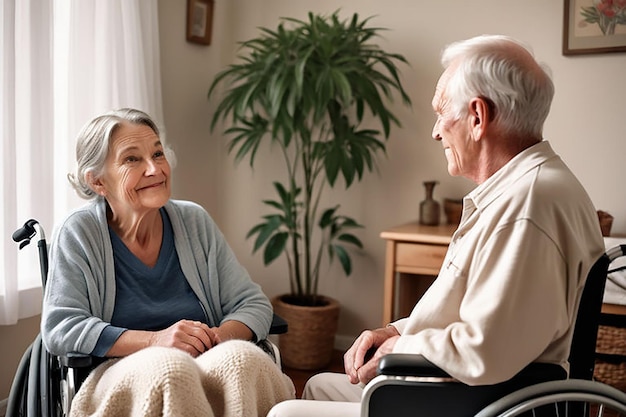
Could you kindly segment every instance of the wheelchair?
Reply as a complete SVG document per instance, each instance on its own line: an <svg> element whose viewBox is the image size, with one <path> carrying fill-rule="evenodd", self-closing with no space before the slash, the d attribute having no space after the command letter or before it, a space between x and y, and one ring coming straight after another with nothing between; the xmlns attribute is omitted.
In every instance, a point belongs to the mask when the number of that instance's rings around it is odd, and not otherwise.
<svg viewBox="0 0 626 417"><path fill-rule="evenodd" d="M494 417L539 416L546 417L555 416L592 416L621 417L626 416L626 394L612 387L596 381L592 381L576 379L570 379L563 381L551 381L531 386L517 391L496 401L483 409L474 417Z"/></svg>
<svg viewBox="0 0 626 417"><path fill-rule="evenodd" d="M7 404L6 417L60 417L69 415L72 399L91 370L107 359L79 353L70 353L66 356L58 357L50 354L44 347L40 333L23 354L12 383ZM45 290L48 267L47 244L43 228L35 219L30 219L19 229L14 232L12 237L15 242L19 242L19 249L23 248L29 244L36 234L39 234L38 247L42 285ZM279 316L274 314L269 334L281 334L287 332L288 328L287 322ZM280 366L280 353L275 345L266 339L257 343Z"/></svg>
<svg viewBox="0 0 626 417"><path fill-rule="evenodd" d="M555 409L543 407L540 412L536 410L527 415L582 416L591 416L590 411L605 411L594 415L617 416L626 416L626 395L611 387L592 380L597 353L596 346L598 327L602 320L601 308L609 267L613 261L626 255L626 245L619 245L608 250L597 259L587 276L577 315L569 358L570 368L569 376L559 365L533 362L510 380L496 385L470 386L454 380L445 372L420 355L400 354L389 354L383 357L379 363L378 374L365 388L361 402L361 417L375 417L442 416L449 417L478 415L482 416L511 415L507 409L525 402L520 408L528 412L540 402L546 404L551 401L558 405Z"/></svg>
<svg viewBox="0 0 626 417"><path fill-rule="evenodd" d="M577 317L570 357L570 380L561 366L533 363L509 381L497 385L471 387L455 381L423 382L420 377L450 378L446 373L419 355L389 354L382 359L379 366L379 374L365 389L361 404L361 417L441 416L446 417L460 416L499 417L524 415L541 416L626 416L626 394L606 385L592 381L596 340L602 300L608 267L613 260L626 254L626 244L607 251L594 265L587 278ZM71 354L65 357L57 357L47 353L39 334L23 355L13 382L7 406L7 417L20 416L35 417L68 416L73 396L89 373L101 360L84 354ZM47 270L47 246L43 230L35 220L30 220L13 234L13 239L20 244L20 249L27 245L38 231L40 236L38 244L43 285L45 289ZM277 334L287 332L287 322L275 315L270 333Z"/></svg>

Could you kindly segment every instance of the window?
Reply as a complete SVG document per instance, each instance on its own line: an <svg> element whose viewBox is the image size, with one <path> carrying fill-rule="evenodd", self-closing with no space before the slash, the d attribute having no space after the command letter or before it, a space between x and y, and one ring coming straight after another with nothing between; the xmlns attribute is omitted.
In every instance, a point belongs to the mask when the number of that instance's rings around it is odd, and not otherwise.
<svg viewBox="0 0 626 417"><path fill-rule="evenodd" d="M41 310L41 282L36 242L20 251L9 236L30 218L38 220L50 239L55 224L72 208L85 203L74 194L65 177L74 167L74 138L84 123L99 113L118 107L135 107L147 112L157 120L162 120L161 88L160 81L157 0L111 0L104 2L93 0L60 0L52 2L36 0L2 0L0 7L2 41L0 45L0 128L2 144L0 167L2 174L0 220L0 325L14 324L19 319L38 314Z"/></svg>

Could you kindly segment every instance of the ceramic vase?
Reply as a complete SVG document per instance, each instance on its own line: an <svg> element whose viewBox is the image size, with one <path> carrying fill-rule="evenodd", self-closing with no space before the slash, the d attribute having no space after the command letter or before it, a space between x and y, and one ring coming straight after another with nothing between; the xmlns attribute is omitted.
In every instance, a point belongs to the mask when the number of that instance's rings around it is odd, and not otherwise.
<svg viewBox="0 0 626 417"><path fill-rule="evenodd" d="M436 181L427 181L423 183L425 188L426 194L426 198L420 203L420 207L419 218L420 224L427 225L439 225L440 221L440 203L433 198L434 188L438 182Z"/></svg>

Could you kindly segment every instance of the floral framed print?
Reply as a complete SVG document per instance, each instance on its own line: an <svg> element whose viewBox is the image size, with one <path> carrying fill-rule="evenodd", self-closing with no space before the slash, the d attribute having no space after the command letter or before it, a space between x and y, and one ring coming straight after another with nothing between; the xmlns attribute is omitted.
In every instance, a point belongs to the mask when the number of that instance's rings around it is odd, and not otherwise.
<svg viewBox="0 0 626 417"><path fill-rule="evenodd" d="M210 45L211 41L214 4L214 0L187 0L187 22L186 39L190 42L205 45Z"/></svg>
<svg viewBox="0 0 626 417"><path fill-rule="evenodd" d="M564 0L563 45L562 51L564 55L590 54L616 52L626 52L626 0Z"/></svg>

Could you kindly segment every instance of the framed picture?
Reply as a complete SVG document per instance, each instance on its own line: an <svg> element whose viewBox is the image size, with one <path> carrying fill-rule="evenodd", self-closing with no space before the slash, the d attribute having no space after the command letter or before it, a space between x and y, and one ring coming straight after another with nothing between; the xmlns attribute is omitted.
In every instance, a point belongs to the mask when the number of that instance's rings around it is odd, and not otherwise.
<svg viewBox="0 0 626 417"><path fill-rule="evenodd" d="M563 44L562 51L564 55L590 54L616 52L626 52L626 2L610 0L564 0Z"/></svg>
<svg viewBox="0 0 626 417"><path fill-rule="evenodd" d="M213 14L214 4L214 0L187 0L187 22L186 39L190 42L205 45L210 45L211 41Z"/></svg>

